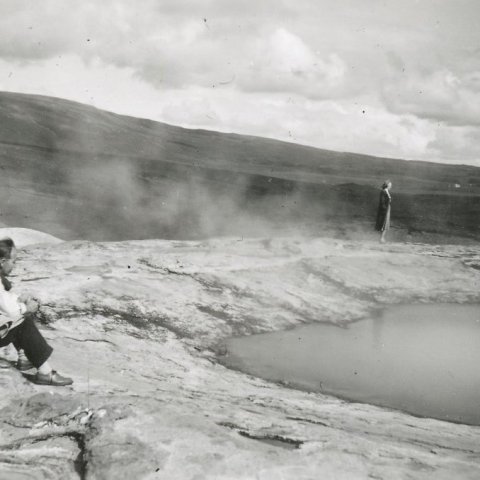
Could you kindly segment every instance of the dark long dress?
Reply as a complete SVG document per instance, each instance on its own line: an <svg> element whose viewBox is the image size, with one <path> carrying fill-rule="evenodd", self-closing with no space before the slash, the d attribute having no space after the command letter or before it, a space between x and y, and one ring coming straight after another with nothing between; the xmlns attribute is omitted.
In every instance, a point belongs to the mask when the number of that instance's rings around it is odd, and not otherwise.
<svg viewBox="0 0 480 480"><path fill-rule="evenodd" d="M386 189L382 189L380 193L375 229L378 231L382 232L389 229L390 225L391 196L389 194Z"/></svg>

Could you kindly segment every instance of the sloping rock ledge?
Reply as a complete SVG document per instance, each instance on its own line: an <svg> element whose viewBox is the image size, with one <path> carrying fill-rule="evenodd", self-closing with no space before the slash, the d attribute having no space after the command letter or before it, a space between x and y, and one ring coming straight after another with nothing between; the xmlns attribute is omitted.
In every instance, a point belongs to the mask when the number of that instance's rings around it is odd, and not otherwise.
<svg viewBox="0 0 480 480"><path fill-rule="evenodd" d="M356 320L387 304L411 302L480 302L480 253L474 247L359 243L325 239L229 239L199 242L137 241L117 243L68 242L31 245L24 238L13 280L18 291L28 291L42 302L42 331L55 348L52 362L61 372L75 377L74 386L66 388L37 387L6 363L0 371L0 477L11 480L27 478L42 479L269 479L367 478L480 479L480 428L421 418L368 405L345 402L332 397L293 390L229 370L216 363L213 349L224 337L289 328L302 323L324 321L340 323ZM4 359L14 361L14 352L3 351Z"/></svg>

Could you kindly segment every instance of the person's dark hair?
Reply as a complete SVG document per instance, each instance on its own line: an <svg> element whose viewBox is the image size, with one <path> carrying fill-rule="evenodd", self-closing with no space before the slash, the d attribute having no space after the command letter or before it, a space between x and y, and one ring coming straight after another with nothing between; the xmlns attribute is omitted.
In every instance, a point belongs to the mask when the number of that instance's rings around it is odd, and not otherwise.
<svg viewBox="0 0 480 480"><path fill-rule="evenodd" d="M0 259L4 258L9 259L11 256L12 249L15 248L15 244L13 240L11 238L7 237L6 238L0 239Z"/></svg>
<svg viewBox="0 0 480 480"><path fill-rule="evenodd" d="M388 178L382 185L382 189L383 189L387 188L389 183L391 183L391 182Z"/></svg>

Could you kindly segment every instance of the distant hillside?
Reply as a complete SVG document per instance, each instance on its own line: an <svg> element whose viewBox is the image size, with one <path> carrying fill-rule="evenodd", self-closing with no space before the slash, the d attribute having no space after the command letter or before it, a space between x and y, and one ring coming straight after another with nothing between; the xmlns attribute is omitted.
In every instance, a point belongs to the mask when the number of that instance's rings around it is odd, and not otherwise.
<svg viewBox="0 0 480 480"><path fill-rule="evenodd" d="M38 229L63 238L83 238L105 240L161 237L166 238L197 238L211 235L284 233L293 230L313 234L329 231L339 234L371 230L376 207L379 184L388 176L394 183L394 225L399 236L421 232L471 237L480 237L478 217L480 210L480 168L398 160L324 150L256 137L181 128L147 120L117 115L74 102L55 98L0 92L0 222L6 225Z"/></svg>

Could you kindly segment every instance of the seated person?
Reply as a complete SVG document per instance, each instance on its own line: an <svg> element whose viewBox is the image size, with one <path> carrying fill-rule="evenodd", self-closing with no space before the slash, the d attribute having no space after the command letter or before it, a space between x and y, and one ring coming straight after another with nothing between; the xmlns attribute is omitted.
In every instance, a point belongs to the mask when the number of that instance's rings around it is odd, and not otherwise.
<svg viewBox="0 0 480 480"><path fill-rule="evenodd" d="M6 277L10 274L14 266L17 254L14 242L11 238L0 239L0 347L13 343L19 354L18 367L24 370L31 365L25 362L30 361L33 367L37 368L37 372L33 379L35 383L42 385L62 386L73 384L73 379L61 375L52 369L48 361L52 353L53 349L46 341L38 329L34 321L35 314L39 308L38 303L34 300L19 297L11 291L12 285Z"/></svg>

